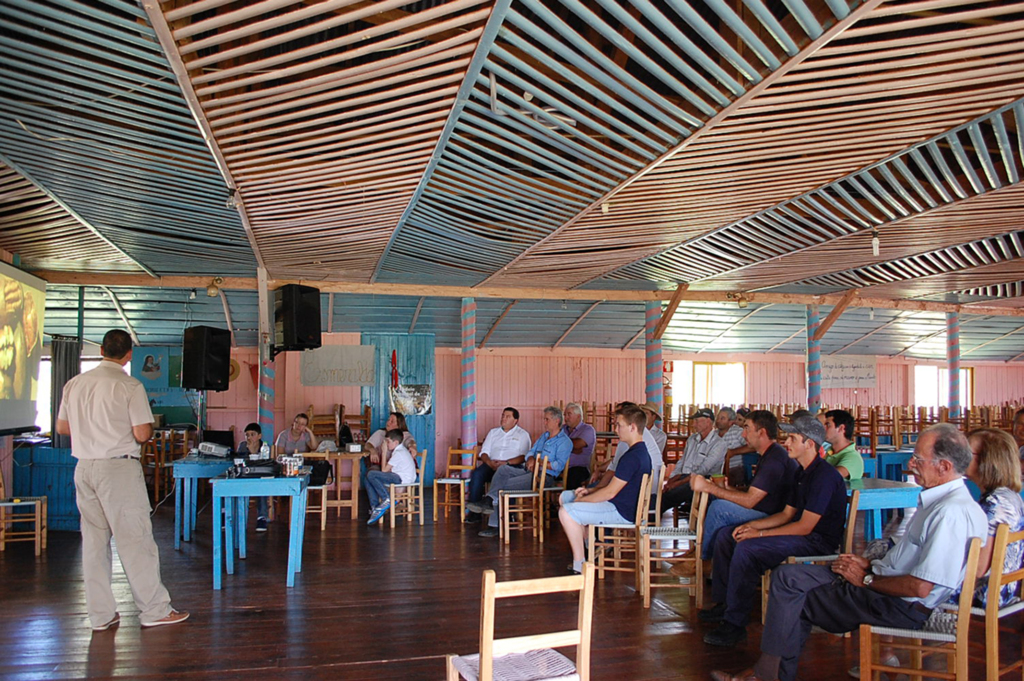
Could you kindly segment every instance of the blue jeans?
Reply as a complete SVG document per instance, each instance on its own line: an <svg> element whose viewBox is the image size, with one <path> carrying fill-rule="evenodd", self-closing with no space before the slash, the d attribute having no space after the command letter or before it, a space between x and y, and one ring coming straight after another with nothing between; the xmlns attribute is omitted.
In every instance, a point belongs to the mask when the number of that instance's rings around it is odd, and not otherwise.
<svg viewBox="0 0 1024 681"><path fill-rule="evenodd" d="M468 485L468 502L479 502L483 497L486 484L490 483L496 471L486 464L479 464L471 473Z"/></svg>
<svg viewBox="0 0 1024 681"><path fill-rule="evenodd" d="M256 506L257 518L262 518L266 519L268 512L268 497L257 497L256 500Z"/></svg>
<svg viewBox="0 0 1024 681"><path fill-rule="evenodd" d="M389 499L389 484L401 484L401 477L396 473L370 470L366 476L366 488L369 499L371 509L375 508L384 500Z"/></svg>
<svg viewBox="0 0 1024 681"><path fill-rule="evenodd" d="M629 524L629 521L622 517L615 505L610 501L592 503L575 501L575 491L567 490L560 495L560 505L565 508L568 515L582 526L597 525Z"/></svg>
<svg viewBox="0 0 1024 681"><path fill-rule="evenodd" d="M720 529L730 526L740 525L750 521L766 517L766 513L743 507L737 504L721 499L714 499L709 505L705 519L701 552L702 559L707 560L712 558L717 533Z"/></svg>

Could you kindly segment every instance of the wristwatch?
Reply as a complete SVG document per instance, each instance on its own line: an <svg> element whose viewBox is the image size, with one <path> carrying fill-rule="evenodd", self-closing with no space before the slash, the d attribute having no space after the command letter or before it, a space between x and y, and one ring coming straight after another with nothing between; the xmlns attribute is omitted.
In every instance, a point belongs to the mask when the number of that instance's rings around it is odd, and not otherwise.
<svg viewBox="0 0 1024 681"><path fill-rule="evenodd" d="M869 572L864 577L862 582L864 587L870 587L870 586L874 580L875 576L873 573Z"/></svg>

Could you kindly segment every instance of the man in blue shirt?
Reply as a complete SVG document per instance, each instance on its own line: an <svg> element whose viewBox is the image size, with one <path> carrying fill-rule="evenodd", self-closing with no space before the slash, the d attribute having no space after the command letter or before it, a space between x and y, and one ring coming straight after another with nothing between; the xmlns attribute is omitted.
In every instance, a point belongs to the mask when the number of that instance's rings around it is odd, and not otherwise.
<svg viewBox="0 0 1024 681"><path fill-rule="evenodd" d="M973 457L967 438L954 426L943 422L921 432L908 465L923 490L919 496L918 507L904 535L884 557L870 562L861 556L842 554L831 566L809 565L783 565L773 572L761 648L762 654L754 667L735 676L716 670L711 677L717 681L741 680L746 681L791 681L796 678L797 662L813 625L835 634L855 630L862 624L908 629L921 629L934 607L948 599L963 582L968 544L973 537L987 537L987 518L967 489L962 478Z"/></svg>
<svg viewBox="0 0 1024 681"><path fill-rule="evenodd" d="M540 435L528 453L524 466L508 465L502 466L495 471L488 493L481 502L467 504L467 510L488 515L488 527L478 533L481 537L498 537L498 532L499 516L495 511L501 490L530 490L534 467L541 464L544 457L548 458L547 478L541 486L553 486L567 464L574 445L563 429L563 414L561 409L553 406L544 408L544 418L545 432Z"/></svg>
<svg viewBox="0 0 1024 681"><path fill-rule="evenodd" d="M767 517L723 529L716 538L714 552L712 599L717 605L698 614L704 622L723 622L718 628L706 634L703 641L711 645L730 647L745 639L748 616L760 584L760 577L765 571L776 567L789 556L823 555L836 552L840 545L845 524L847 497L845 483L838 471L818 455L826 436L825 427L812 415L795 418L793 425L780 425L780 430L789 433L785 446L790 458L799 464L787 505L780 512Z"/></svg>
<svg viewBox="0 0 1024 681"><path fill-rule="evenodd" d="M561 494L559 518L571 546L573 561L569 571L578 573L582 571L586 530L587 525L630 524L635 522L638 501L641 490L643 476L652 474L651 460L643 436L647 419L643 410L635 406L628 406L620 409L616 414L616 432L621 441L627 443L628 448L621 458L614 472L614 476L606 486L595 489L582 486L574 491L568 490Z"/></svg>

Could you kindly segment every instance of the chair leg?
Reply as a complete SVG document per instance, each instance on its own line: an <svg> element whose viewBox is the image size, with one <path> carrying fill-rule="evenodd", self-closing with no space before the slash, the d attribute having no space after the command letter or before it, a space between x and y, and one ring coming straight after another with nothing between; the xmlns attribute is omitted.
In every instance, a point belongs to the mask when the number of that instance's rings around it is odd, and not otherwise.
<svg viewBox="0 0 1024 681"><path fill-rule="evenodd" d="M453 662L455 656L451 655L446 655L446 665L447 669L446 676L446 681L460 681L460 674L456 669Z"/></svg>
<svg viewBox="0 0 1024 681"><path fill-rule="evenodd" d="M422 527L424 524L424 498L423 489L422 485L417 488L417 495L416 502L418 510L419 519L419 523ZM446 508L446 518L447 516L447 506Z"/></svg>
<svg viewBox="0 0 1024 681"><path fill-rule="evenodd" d="M466 514L466 498L467 486L465 482L459 485L459 491L460 513L459 520L460 524L465 518Z"/></svg>
<svg viewBox="0 0 1024 681"><path fill-rule="evenodd" d="M433 521L436 523L438 519L438 508L439 502L437 481L435 480L433 484L433 498L434 502L433 513ZM447 504L445 507L445 517L447 521Z"/></svg>
<svg viewBox="0 0 1024 681"><path fill-rule="evenodd" d="M40 557L41 553L42 538L41 527L41 508L42 504L39 500L34 505L34 537L35 555Z"/></svg>
<svg viewBox="0 0 1024 681"><path fill-rule="evenodd" d="M325 531L326 527L327 507L326 503L328 495L328 490L324 487L321 491L320 518L321 524L321 532Z"/></svg>

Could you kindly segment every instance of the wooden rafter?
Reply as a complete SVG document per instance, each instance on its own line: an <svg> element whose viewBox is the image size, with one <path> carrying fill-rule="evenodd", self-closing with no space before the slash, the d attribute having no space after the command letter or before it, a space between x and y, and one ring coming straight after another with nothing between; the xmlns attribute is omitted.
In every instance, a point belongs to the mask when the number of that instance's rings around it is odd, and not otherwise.
<svg viewBox="0 0 1024 681"><path fill-rule="evenodd" d="M996 342L1024 331L1024 325L1009 332L973 347L961 353L961 358L973 352Z"/></svg>
<svg viewBox="0 0 1024 681"><path fill-rule="evenodd" d="M130 335L135 346L140 346L139 338L133 326L127 316L123 307L114 292L109 287L101 286L100 288L108 294L115 309L122 322L127 328L127 330Z"/></svg>
<svg viewBox="0 0 1024 681"><path fill-rule="evenodd" d="M821 322L812 339L820 342L832 325L836 322L852 301L858 294L858 289L849 289L843 296L837 305L835 305L825 320Z"/></svg>
<svg viewBox="0 0 1024 681"><path fill-rule="evenodd" d="M416 308L411 321L408 333L411 334L413 333L424 302L426 297L420 297L417 304Z"/></svg>
<svg viewBox="0 0 1024 681"><path fill-rule="evenodd" d="M628 350L644 333L646 329L646 326L644 326L623 346L622 350Z"/></svg>
<svg viewBox="0 0 1024 681"><path fill-rule="evenodd" d="M665 332L681 301L688 288L688 284L681 282L677 287L667 307L663 313L655 329L653 336L654 340L660 340Z"/></svg>
<svg viewBox="0 0 1024 681"><path fill-rule="evenodd" d="M720 339L722 338L749 319L760 312L773 307L773 304L766 304L752 310L739 319L715 336L697 351L698 355L702 353Z"/></svg>
<svg viewBox="0 0 1024 681"><path fill-rule="evenodd" d="M898 357L920 344L939 336L946 334L947 330L945 325L943 324L941 329L916 340L912 343L890 357ZM990 316L983 316L960 320L961 327L973 322L983 321L990 318Z"/></svg>
<svg viewBox="0 0 1024 681"><path fill-rule="evenodd" d="M482 349L497 327L512 308L517 304L518 300L511 300L499 316L491 326L480 343L478 347Z"/></svg>
<svg viewBox="0 0 1024 681"><path fill-rule="evenodd" d="M594 309L604 301L597 301L588 307L566 330L553 345L552 349L558 348L559 346L578 324L584 320Z"/></svg>
<svg viewBox="0 0 1024 681"><path fill-rule="evenodd" d="M226 324L230 334L231 347L237 347L234 327L225 291L219 290L219 296L221 300Z"/></svg>
<svg viewBox="0 0 1024 681"><path fill-rule="evenodd" d="M334 313L334 298L335 294L331 291L328 295L328 318L327 333L333 333Z"/></svg>
<svg viewBox="0 0 1024 681"><path fill-rule="evenodd" d="M805 325L782 341L771 347L765 352L769 353L784 345L790 341L797 336L805 332L807 328Z"/></svg>
<svg viewBox="0 0 1024 681"><path fill-rule="evenodd" d="M920 313L899 314L892 319L844 346L832 354L838 354L885 329L899 322L915 316Z"/></svg>

